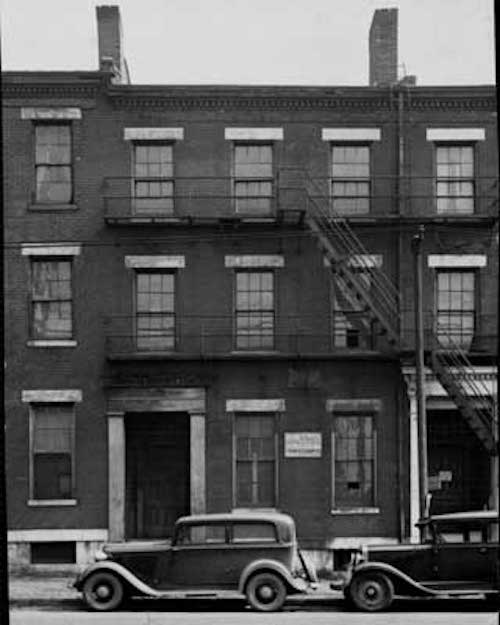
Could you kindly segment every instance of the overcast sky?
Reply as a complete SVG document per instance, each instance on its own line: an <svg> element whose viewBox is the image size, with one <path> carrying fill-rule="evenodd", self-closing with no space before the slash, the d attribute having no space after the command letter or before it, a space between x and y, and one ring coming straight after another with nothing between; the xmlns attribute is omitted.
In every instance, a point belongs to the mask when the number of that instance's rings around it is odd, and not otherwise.
<svg viewBox="0 0 500 625"><path fill-rule="evenodd" d="M405 65L406 73L417 74L419 85L452 84L491 84L495 82L493 0L397 0L384 2L380 0L115 0L121 9L126 55L133 83L180 84L277 84L366 85L368 81L368 33L373 11L377 8L399 7L399 62ZM2 36L2 62L4 70L97 70L97 42L95 5L111 4L114 0L1 0Z"/></svg>

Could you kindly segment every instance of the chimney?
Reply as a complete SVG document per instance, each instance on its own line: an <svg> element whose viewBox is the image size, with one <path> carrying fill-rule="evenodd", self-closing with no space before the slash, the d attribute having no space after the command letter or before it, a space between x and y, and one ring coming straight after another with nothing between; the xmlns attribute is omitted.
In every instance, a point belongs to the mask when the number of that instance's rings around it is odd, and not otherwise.
<svg viewBox="0 0 500 625"><path fill-rule="evenodd" d="M96 6L98 34L99 69L102 71L111 71L114 75L111 82L125 84L131 83L126 61L123 52L123 41L121 20L119 7L115 5Z"/></svg>
<svg viewBox="0 0 500 625"><path fill-rule="evenodd" d="M375 10L370 29L369 36L369 86L388 86L397 83L398 79L397 75L398 71L398 8L390 8L388 9L379 9Z"/></svg>

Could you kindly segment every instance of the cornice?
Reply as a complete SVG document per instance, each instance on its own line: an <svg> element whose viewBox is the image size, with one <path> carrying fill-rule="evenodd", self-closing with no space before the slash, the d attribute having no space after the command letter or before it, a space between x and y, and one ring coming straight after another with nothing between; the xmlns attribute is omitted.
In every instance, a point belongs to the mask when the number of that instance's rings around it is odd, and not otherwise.
<svg viewBox="0 0 500 625"><path fill-rule="evenodd" d="M62 98L73 98L94 99L99 89L99 85L59 85L49 84L45 85L19 84L4 84L2 88L2 95L3 99L24 99L47 98L53 99Z"/></svg>

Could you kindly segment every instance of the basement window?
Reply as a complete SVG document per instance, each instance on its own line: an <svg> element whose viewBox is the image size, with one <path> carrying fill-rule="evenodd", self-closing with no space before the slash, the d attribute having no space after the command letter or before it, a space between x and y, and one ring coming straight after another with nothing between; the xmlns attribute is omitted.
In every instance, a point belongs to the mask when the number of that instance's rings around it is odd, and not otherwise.
<svg viewBox="0 0 500 625"><path fill-rule="evenodd" d="M72 564L76 563L76 543L73 541L66 541L64 542L47 542L31 543L31 564Z"/></svg>

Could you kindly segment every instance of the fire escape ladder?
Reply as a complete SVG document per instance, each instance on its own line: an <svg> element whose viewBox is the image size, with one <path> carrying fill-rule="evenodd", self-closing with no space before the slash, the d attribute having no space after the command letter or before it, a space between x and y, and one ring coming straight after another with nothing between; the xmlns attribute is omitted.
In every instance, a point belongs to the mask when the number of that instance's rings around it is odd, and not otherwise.
<svg viewBox="0 0 500 625"><path fill-rule="evenodd" d="M372 260L373 256L369 254L350 226L347 219L334 211L330 197L316 180L304 171L293 177L304 181L306 209L305 220L333 269L343 280L351 297L351 304L359 309L360 305L367 314L364 323L365 327L377 321L390 344L395 350L401 346L400 333L400 318L401 302L400 293L382 269ZM441 326L431 339L433 343L429 365L433 373L456 405L462 416L490 454L497 453L495 435L495 410L490 391L486 385L475 378L474 369L464 350L454 342L451 335ZM369 276L370 288L366 289L366 283L360 278L359 269Z"/></svg>

